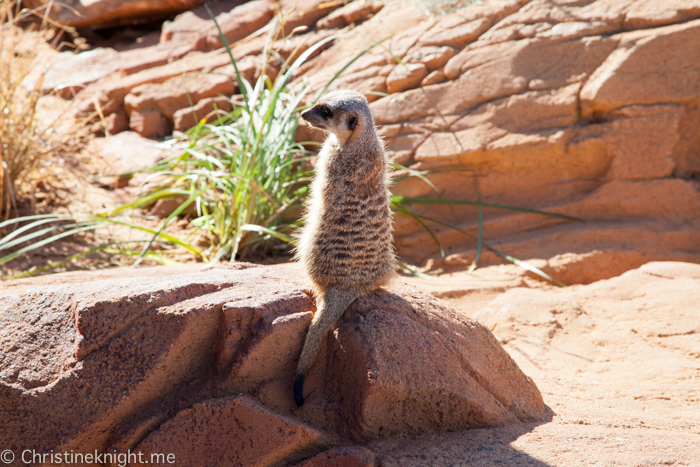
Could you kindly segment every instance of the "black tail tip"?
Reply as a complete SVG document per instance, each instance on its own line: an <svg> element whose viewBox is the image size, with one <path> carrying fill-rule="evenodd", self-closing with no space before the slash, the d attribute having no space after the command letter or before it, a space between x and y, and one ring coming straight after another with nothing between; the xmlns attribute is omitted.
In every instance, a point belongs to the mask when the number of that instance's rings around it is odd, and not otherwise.
<svg viewBox="0 0 700 467"><path fill-rule="evenodd" d="M304 404L303 387L305 378L304 374L299 373L295 376L293 388L294 396L294 400L298 408Z"/></svg>

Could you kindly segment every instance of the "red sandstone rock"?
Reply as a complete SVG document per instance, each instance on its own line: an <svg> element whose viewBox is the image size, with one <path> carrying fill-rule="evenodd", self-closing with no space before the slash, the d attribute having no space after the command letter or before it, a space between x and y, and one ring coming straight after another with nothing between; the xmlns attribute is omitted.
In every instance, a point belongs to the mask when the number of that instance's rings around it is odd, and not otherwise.
<svg viewBox="0 0 700 467"><path fill-rule="evenodd" d="M118 52L111 48L99 48L79 53L63 53L54 58L47 67L46 75L41 85L42 92L57 92L64 98L71 98L92 83L115 74L123 78L122 74L133 74L140 71L164 65L181 58L188 53L201 48L199 44L181 41L155 45L135 47L125 51Z"/></svg>
<svg viewBox="0 0 700 467"><path fill-rule="evenodd" d="M521 0L497 0L482 4L471 5L467 8L457 10L439 19L420 39L421 45L447 45L461 48L472 42L505 16L516 11L525 3Z"/></svg>
<svg viewBox="0 0 700 467"><path fill-rule="evenodd" d="M336 448L326 451L304 462L297 465L296 467L375 467L376 463L376 458L373 452L365 448L359 447Z"/></svg>
<svg viewBox="0 0 700 467"><path fill-rule="evenodd" d="M324 17L343 4L341 3L327 2L323 0L300 0L290 1L288 0L281 3L283 12L292 12L286 15L283 28L284 34L289 34L295 29L301 27L311 27L320 19Z"/></svg>
<svg viewBox="0 0 700 467"><path fill-rule="evenodd" d="M162 113L155 109L133 110L131 113L129 120L129 128L133 131L144 137L151 138L160 138L172 133L172 126Z"/></svg>
<svg viewBox="0 0 700 467"><path fill-rule="evenodd" d="M130 173L154 165L161 160L179 155L178 150L160 146L134 132L123 132L118 134L103 138L95 138L88 145L87 152L100 160L100 182L105 185L113 187L125 186L128 182L134 185L140 181L138 175L134 181Z"/></svg>
<svg viewBox="0 0 700 467"><path fill-rule="evenodd" d="M345 89L350 88L366 94L365 94L369 102L375 101L382 96L370 93L387 93L387 78L394 68L389 65L378 65L369 67L362 70L347 74L343 76L333 85L333 89Z"/></svg>
<svg viewBox="0 0 700 467"><path fill-rule="evenodd" d="M386 78L387 92L391 94L417 87L423 79L427 76L428 72L426 65L413 63L410 63L395 67L393 71Z"/></svg>
<svg viewBox="0 0 700 467"><path fill-rule="evenodd" d="M578 144L590 144L598 141L605 146L600 148L612 156L612 164L606 176L610 179L651 179L668 177L672 174L674 167L673 157L674 147L680 139L680 125L681 113L677 107L668 105L666 106L636 106L626 107L615 113L610 122L596 125L590 125L586 131L581 131L578 136Z"/></svg>
<svg viewBox="0 0 700 467"><path fill-rule="evenodd" d="M656 340L663 335L666 345L677 350L684 348L686 352L699 346L686 345L681 336L691 331L700 316L697 306L688 306L700 298L698 283L700 276L700 266L696 264L665 262L652 262L613 278L596 282L587 286L547 291L519 288L513 289L501 295L476 314L477 318L488 326L495 327L500 339L506 339L510 336L524 335L548 344L563 330L573 334L581 332L595 335L603 317L613 317L608 326L629 331L629 327L634 321L634 333L644 340ZM646 315L644 320L639 319L640 309Z"/></svg>
<svg viewBox="0 0 700 467"><path fill-rule="evenodd" d="M453 132L436 132L431 134L415 153L415 160L437 165L442 161L447 164L461 160L472 165L489 160L490 171L509 171L513 169L513 163L525 164L545 155L536 153L540 150L533 147L533 153L515 162L504 152L503 148L526 145L530 146L538 141L535 137L539 129L542 138L557 137L557 132L547 134L541 131L550 128L563 128L576 122L576 98L579 85L573 85L556 91L534 91L517 95L482 106L452 125ZM579 170L585 165L580 161L569 161ZM505 159L502 166L499 162L501 157ZM564 146L560 146L559 151L564 152Z"/></svg>
<svg viewBox="0 0 700 467"><path fill-rule="evenodd" d="M334 11L318 22L317 26L321 29L334 29L339 28L365 20L371 15L375 14L383 8L383 4L375 1L356 1L342 7Z"/></svg>
<svg viewBox="0 0 700 467"><path fill-rule="evenodd" d="M187 73L199 71L205 68L218 68L230 63L230 59L227 54L217 51L212 53L190 55L180 60L160 66L143 70L126 77L111 75L97 81L89 85L76 97L73 110L76 115L83 117L96 111L95 102L99 105L103 113L107 115L124 110L124 97L134 88L143 84L162 83L170 79Z"/></svg>
<svg viewBox="0 0 700 467"><path fill-rule="evenodd" d="M407 55L404 60L409 63L422 63L427 67L430 72L442 67L447 61L455 55L455 50L450 47L427 46L414 50Z"/></svg>
<svg viewBox="0 0 700 467"><path fill-rule="evenodd" d="M203 48L209 48L207 41L208 36L218 36L218 31L205 8L200 6L177 16L173 21L164 21L159 38L161 43L171 42L197 44ZM252 7L257 7L258 15L266 15L270 5L263 0L254 0L243 5L238 0L222 0L208 5L210 9L226 34L231 34L231 28L234 24L229 13L235 10L239 12L242 20L238 23L241 28L241 33L245 33L250 27L248 23L255 15L250 12Z"/></svg>
<svg viewBox="0 0 700 467"><path fill-rule="evenodd" d="M161 17L190 9L201 4L201 0L166 0L145 2L138 0L122 0L118 1L100 0L89 2L82 2L78 0L67 0L58 4L44 0L28 0L25 5L30 8L38 8L43 11L49 3L52 6L49 10L51 19L60 24L79 27L97 25L104 25L126 20Z"/></svg>
<svg viewBox="0 0 700 467"><path fill-rule="evenodd" d="M76 54L65 52L56 57L48 67L42 85L42 89L45 93L54 90L59 91L64 98L69 98L81 91L87 85L114 72L119 69L118 52L110 48L98 48ZM76 70L81 70L77 74Z"/></svg>
<svg viewBox="0 0 700 467"><path fill-rule="evenodd" d="M129 129L129 120L124 112L117 112L109 115L105 118L105 128L104 130L106 135L115 135Z"/></svg>
<svg viewBox="0 0 700 467"><path fill-rule="evenodd" d="M351 305L307 377L307 401L298 413L313 424L358 438L384 436L394 433L433 430L439 426L448 426L452 429L468 426L482 426L504 423L519 418L524 420L541 417L544 412L544 405L532 381L519 375L517 367L502 354L486 328L437 303L435 307L427 305L428 296L397 283L385 291L380 291ZM424 315L415 311L425 306L431 311ZM430 348L427 354L419 348ZM448 328L456 331L448 336ZM371 313L360 311L372 309Z"/></svg>
<svg viewBox="0 0 700 467"><path fill-rule="evenodd" d="M187 103L197 103L204 98L222 95L232 95L235 88L229 77L222 75L198 73L188 73L170 79L161 84L145 84L131 90L130 94L125 97L126 112L130 114L133 110L157 109L170 120L177 110L188 107Z"/></svg>
<svg viewBox="0 0 700 467"><path fill-rule="evenodd" d="M188 73L170 79L161 84L144 84L133 89L125 98L125 108L131 119L136 115L136 123L129 123L132 129L143 136L152 137L169 135L174 115L178 110L185 109L205 98L223 95L228 96L232 95L235 89L231 79L224 75L216 74Z"/></svg>
<svg viewBox="0 0 700 467"><path fill-rule="evenodd" d="M621 35L620 45L593 74L581 91L582 109L584 115L589 116L594 113L605 113L617 108L630 105L671 104L682 104L697 99L700 94L700 83L698 71L694 65L700 58L700 21L694 21L686 24L669 26L652 30L635 31Z"/></svg>
<svg viewBox="0 0 700 467"><path fill-rule="evenodd" d="M423 133L415 133L411 134L406 134L397 136L387 140L387 147L390 158L396 162L403 165L408 162L409 162L416 149L423 143L428 136Z"/></svg>
<svg viewBox="0 0 700 467"><path fill-rule="evenodd" d="M266 0L257 0L252 2L246 3L233 9L229 12L217 16L217 20L225 37L229 44L234 44L238 41L243 39L266 25L274 17L274 4ZM212 49L218 48L223 46L219 33L211 23L210 21L206 30L208 31L206 37L207 45Z"/></svg>
<svg viewBox="0 0 700 467"><path fill-rule="evenodd" d="M453 16L448 16L437 22L435 26L425 35L420 40L421 44L428 46L444 46L463 47L473 41L489 28L491 21L489 18L483 18L471 21L465 23L463 19L457 15Z"/></svg>
<svg viewBox="0 0 700 467"><path fill-rule="evenodd" d="M447 79L442 70L436 70L432 72L421 81L421 87L436 84L440 84L448 80Z"/></svg>
<svg viewBox="0 0 700 467"><path fill-rule="evenodd" d="M649 261L642 254L636 251L597 250L584 254L576 254L568 253L550 258L541 269L547 273L568 285L577 284L587 284L621 275L625 272L636 269ZM533 274L533 277L540 277Z"/></svg>
<svg viewBox="0 0 700 467"><path fill-rule="evenodd" d="M103 451L111 446L134 451L134 444L151 431L137 449L143 452L168 452L191 465L210 461L214 455L219 463L246 463L257 457L265 466L324 443L319 428L366 438L383 434L489 425L541 416L545 407L534 383L523 375L486 329L433 298L399 284L354 303L336 330L327 337L327 350L320 352L305 386L309 402L294 414L310 422L315 428L285 418L294 405L290 395L293 374L313 306L291 268L241 266L237 269L223 268L177 275L140 277L47 287L0 299L0 413L4 422L0 429L0 442L11 449L72 450L79 452ZM254 395L281 415L271 412L249 397L225 397L243 392Z"/></svg>
<svg viewBox="0 0 700 467"><path fill-rule="evenodd" d="M165 453L172 454L176 462L191 466L231 465L244 466L270 466L275 465L292 455L307 451L323 443L322 433L312 427L278 415L262 406L253 398L246 396L207 400L180 412L149 435L134 450L144 453L146 459L150 459L150 453ZM167 466L173 463L167 461L155 465Z"/></svg>
<svg viewBox="0 0 700 467"><path fill-rule="evenodd" d="M221 116L220 112L231 112L232 108L230 98L223 96L207 98L201 100L194 106L178 110L173 115L174 129L180 131L184 131L193 127L202 120L210 122Z"/></svg>
<svg viewBox="0 0 700 467"><path fill-rule="evenodd" d="M700 3L696 0L670 0L666 1L661 4L652 0L641 0L643 1L631 2L625 12L624 25L626 29L637 29L655 27L685 21L691 19L700 17Z"/></svg>
<svg viewBox="0 0 700 467"><path fill-rule="evenodd" d="M273 301L249 300L227 304L223 308L223 335L221 353L218 362L220 373L229 375L220 383L220 387L227 391L248 392L269 380L284 379L289 383L293 378L296 357L300 354L302 345L315 308L312 301L303 293L296 291L291 293L282 294ZM291 397L291 390L287 396Z"/></svg>
<svg viewBox="0 0 700 467"><path fill-rule="evenodd" d="M222 301L244 294L244 289L230 287L238 281L225 273L221 274L191 274L161 278L155 276L36 289L19 296L2 298L0 344L2 348L0 366L0 409L3 421L0 431L0 441L11 450L32 449L48 452L52 449L85 452L104 448L110 434L121 422L139 413L188 382L204 378L214 357L213 348Z"/></svg>

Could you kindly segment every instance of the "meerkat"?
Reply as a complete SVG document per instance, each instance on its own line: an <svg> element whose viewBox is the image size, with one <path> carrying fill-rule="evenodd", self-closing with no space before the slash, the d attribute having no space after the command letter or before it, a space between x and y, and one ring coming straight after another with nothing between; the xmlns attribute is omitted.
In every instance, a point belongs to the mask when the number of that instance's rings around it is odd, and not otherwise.
<svg viewBox="0 0 700 467"><path fill-rule="evenodd" d="M352 302L386 284L394 274L395 266L392 230L392 216L388 186L390 173L383 143L378 136L373 117L365 97L358 92L345 90L328 93L300 116L314 127L324 130L328 135L320 151L306 209L304 226L299 237L297 255L317 299L317 310L307 333L294 380L294 398L298 407L304 403L303 386L306 375L324 338Z"/></svg>

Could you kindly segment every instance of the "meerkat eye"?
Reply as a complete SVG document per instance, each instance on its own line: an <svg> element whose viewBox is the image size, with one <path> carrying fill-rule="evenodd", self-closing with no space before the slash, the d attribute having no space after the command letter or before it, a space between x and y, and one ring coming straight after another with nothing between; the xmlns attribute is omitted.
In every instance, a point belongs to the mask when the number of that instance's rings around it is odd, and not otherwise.
<svg viewBox="0 0 700 467"><path fill-rule="evenodd" d="M358 123L358 119L357 116L353 115L348 119L347 124L347 126L349 130L354 130Z"/></svg>
<svg viewBox="0 0 700 467"><path fill-rule="evenodd" d="M318 111L321 117L327 120L331 118L332 118L333 114L332 109L326 105L322 105L318 106Z"/></svg>

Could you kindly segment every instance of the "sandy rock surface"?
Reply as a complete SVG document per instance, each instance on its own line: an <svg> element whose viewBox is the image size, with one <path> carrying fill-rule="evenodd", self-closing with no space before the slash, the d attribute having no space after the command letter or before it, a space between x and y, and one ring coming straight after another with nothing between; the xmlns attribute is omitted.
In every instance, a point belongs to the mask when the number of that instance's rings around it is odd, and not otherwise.
<svg viewBox="0 0 700 467"><path fill-rule="evenodd" d="M0 415L0 444L18 453L28 448L40 451L113 452L169 453L189 465L272 465L301 462L327 449L391 435L502 425L542 419L547 411L535 383L522 373L487 328L439 300L399 282L353 303L328 339L304 383L308 402L296 409L292 396L292 381L303 339L316 306L304 292L295 267L261 267L244 263L200 271L156 267L131 277L96 280L89 273L66 275L59 285L21 282L0 299ZM365 450L327 452L313 462L331 462L339 456L363 463L372 461Z"/></svg>

